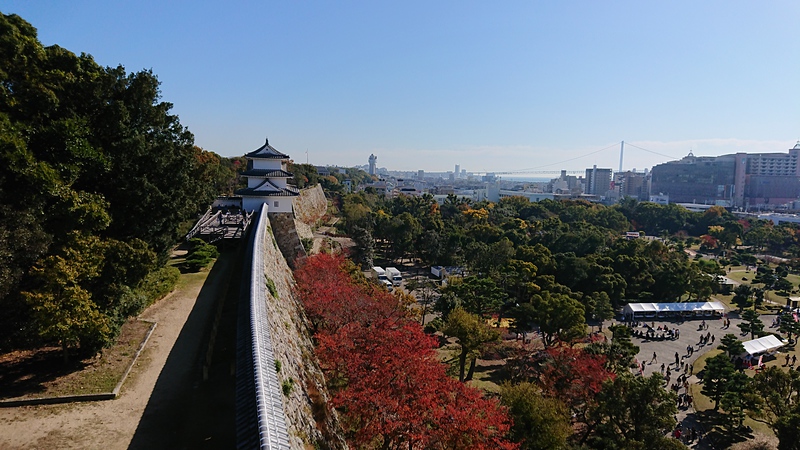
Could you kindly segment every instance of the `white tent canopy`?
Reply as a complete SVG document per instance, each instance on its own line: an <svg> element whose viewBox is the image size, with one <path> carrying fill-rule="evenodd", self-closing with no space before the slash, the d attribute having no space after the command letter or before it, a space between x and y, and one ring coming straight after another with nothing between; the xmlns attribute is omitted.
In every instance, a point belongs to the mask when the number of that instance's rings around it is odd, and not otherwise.
<svg viewBox="0 0 800 450"><path fill-rule="evenodd" d="M772 352L787 344L775 335L768 335L760 338L744 342L743 343L746 353L746 354L751 356L759 354Z"/></svg>
<svg viewBox="0 0 800 450"><path fill-rule="evenodd" d="M673 302L669 303L629 303L624 307L623 312L626 315L633 315L636 317L649 317L675 315L679 314L684 315L689 314L710 316L715 313L720 314L724 313L726 307L720 302Z"/></svg>

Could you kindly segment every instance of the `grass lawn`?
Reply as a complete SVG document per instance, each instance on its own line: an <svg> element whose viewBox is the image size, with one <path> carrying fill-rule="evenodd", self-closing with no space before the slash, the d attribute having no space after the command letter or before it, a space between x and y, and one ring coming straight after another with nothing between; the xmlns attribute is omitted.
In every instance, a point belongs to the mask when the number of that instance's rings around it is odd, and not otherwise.
<svg viewBox="0 0 800 450"><path fill-rule="evenodd" d="M500 386L505 379L506 375L505 366L506 362L502 359L477 359L476 365L470 385L479 389L485 392L500 393ZM448 375L457 379L459 369L457 360L460 349L456 339L450 337L447 344L437 349L436 352L441 362L448 366ZM465 374L469 372L470 359L468 356L465 370Z"/></svg>
<svg viewBox="0 0 800 450"><path fill-rule="evenodd" d="M723 426L724 420L724 410L713 411L714 401L701 393L702 384L692 384L690 388L694 401L694 405L699 420L717 447L722 448L728 448L735 443L761 436L774 441L775 436L771 428L765 423L746 417L743 425L752 427L752 433L738 432L730 432ZM706 365L706 360L721 353L721 350L712 350L699 358L694 364L694 374L701 375ZM772 359L766 362L766 366L775 365L780 365L782 360L781 355L776 359ZM751 377L757 373L752 370L745 370L745 374Z"/></svg>
<svg viewBox="0 0 800 450"><path fill-rule="evenodd" d="M91 357L80 360L76 359L64 364L61 349L57 347L49 347L32 350L10 352L0 356L0 396L3 400L18 399L40 398L70 395L105 393L112 391L130 364L137 350L152 324L133 319L124 324L117 342L112 348L105 349L99 358Z"/></svg>
<svg viewBox="0 0 800 450"><path fill-rule="evenodd" d="M151 326L150 323L140 321L136 318L131 318L122 326L120 334L114 345L103 350L101 354L80 358L73 355L73 359L65 364L60 347L47 347L35 349L15 351L0 355L0 400L14 400L86 394L107 393L112 391L128 367ZM180 289L193 282L202 282L208 275L212 263L208 268L196 273L182 273L175 288ZM184 260L185 252L176 252L168 264L179 266Z"/></svg>

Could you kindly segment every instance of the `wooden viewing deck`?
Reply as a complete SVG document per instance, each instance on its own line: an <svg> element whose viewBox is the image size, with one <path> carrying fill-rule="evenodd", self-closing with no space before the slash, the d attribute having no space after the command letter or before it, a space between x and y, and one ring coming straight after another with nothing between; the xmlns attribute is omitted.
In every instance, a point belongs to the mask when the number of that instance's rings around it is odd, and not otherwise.
<svg viewBox="0 0 800 450"><path fill-rule="evenodd" d="M242 237L250 222L254 213L252 211L248 213L236 212L232 213L221 210L217 210L209 209L198 221L186 237L187 240L198 237L210 243L225 239L238 239Z"/></svg>

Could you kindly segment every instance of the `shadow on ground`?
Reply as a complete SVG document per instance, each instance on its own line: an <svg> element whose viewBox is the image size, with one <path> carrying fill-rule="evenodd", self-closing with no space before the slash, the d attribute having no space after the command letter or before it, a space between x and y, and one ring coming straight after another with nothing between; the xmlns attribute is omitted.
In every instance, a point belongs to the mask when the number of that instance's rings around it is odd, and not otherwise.
<svg viewBox="0 0 800 450"><path fill-rule="evenodd" d="M235 356L236 297L238 297L238 284L230 283L231 290L236 290L235 295L228 295L229 281L240 265L241 255L237 249L230 249L222 252L217 262L211 270L198 296L194 307L186 321L158 379L130 445L129 449L192 449L235 448L235 379L231 369ZM214 318L223 299L225 299L218 334L214 346L213 361L208 370L208 379L203 382L203 361L205 357Z"/></svg>
<svg viewBox="0 0 800 450"><path fill-rule="evenodd" d="M71 355L70 361L65 364L62 349L53 347L41 349L30 352L26 352L18 357L0 362L0 399L5 399L26 396L34 396L47 390L45 384L69 374L83 370L86 365L77 355Z"/></svg>
<svg viewBox="0 0 800 450"><path fill-rule="evenodd" d="M710 441L713 447L707 445L707 447L714 448L728 448L737 443L746 441L754 438L752 431L741 427L727 427L726 424L727 419L725 414L712 410L701 411L696 413L696 419L706 431L704 440Z"/></svg>

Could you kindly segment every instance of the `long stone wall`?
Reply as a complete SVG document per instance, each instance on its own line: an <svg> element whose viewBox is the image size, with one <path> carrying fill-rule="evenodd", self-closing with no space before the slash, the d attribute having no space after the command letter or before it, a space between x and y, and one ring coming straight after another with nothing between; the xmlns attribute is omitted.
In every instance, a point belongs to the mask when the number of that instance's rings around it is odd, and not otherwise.
<svg viewBox="0 0 800 450"><path fill-rule="evenodd" d="M314 187L302 190L299 196L294 198L295 226L299 237L309 239L313 238L313 228L317 227L327 212L327 201L322 188L319 184Z"/></svg>
<svg viewBox="0 0 800 450"><path fill-rule="evenodd" d="M306 257L306 253L296 227L296 221L292 213L270 213L269 217L277 244L286 260L291 268L296 268L296 264Z"/></svg>
<svg viewBox="0 0 800 450"><path fill-rule="evenodd" d="M293 199L294 210L296 218L304 223L312 226L317 222L324 217L327 211L327 200L321 185L317 184L315 187L302 190L299 196Z"/></svg>
<svg viewBox="0 0 800 450"><path fill-rule="evenodd" d="M277 243L271 221L272 217L261 213L254 227L256 232L252 245L253 251L259 253L258 267L253 268L251 293L263 297L251 299L252 307L250 313L254 316L251 323L259 325L269 336L270 351L258 348L253 350L254 360L263 359L253 365L262 367L262 372L275 375L274 382L268 383L270 394L259 403L274 406L276 396L281 399L289 448L298 450L310 448L347 449L335 412L328 405L329 400L323 374L314 355L306 317L292 290L294 283L292 273ZM280 442L275 448L286 448ZM245 398L241 400L245 405L250 399ZM263 435L264 425L258 425ZM236 421L246 422L245 417Z"/></svg>

